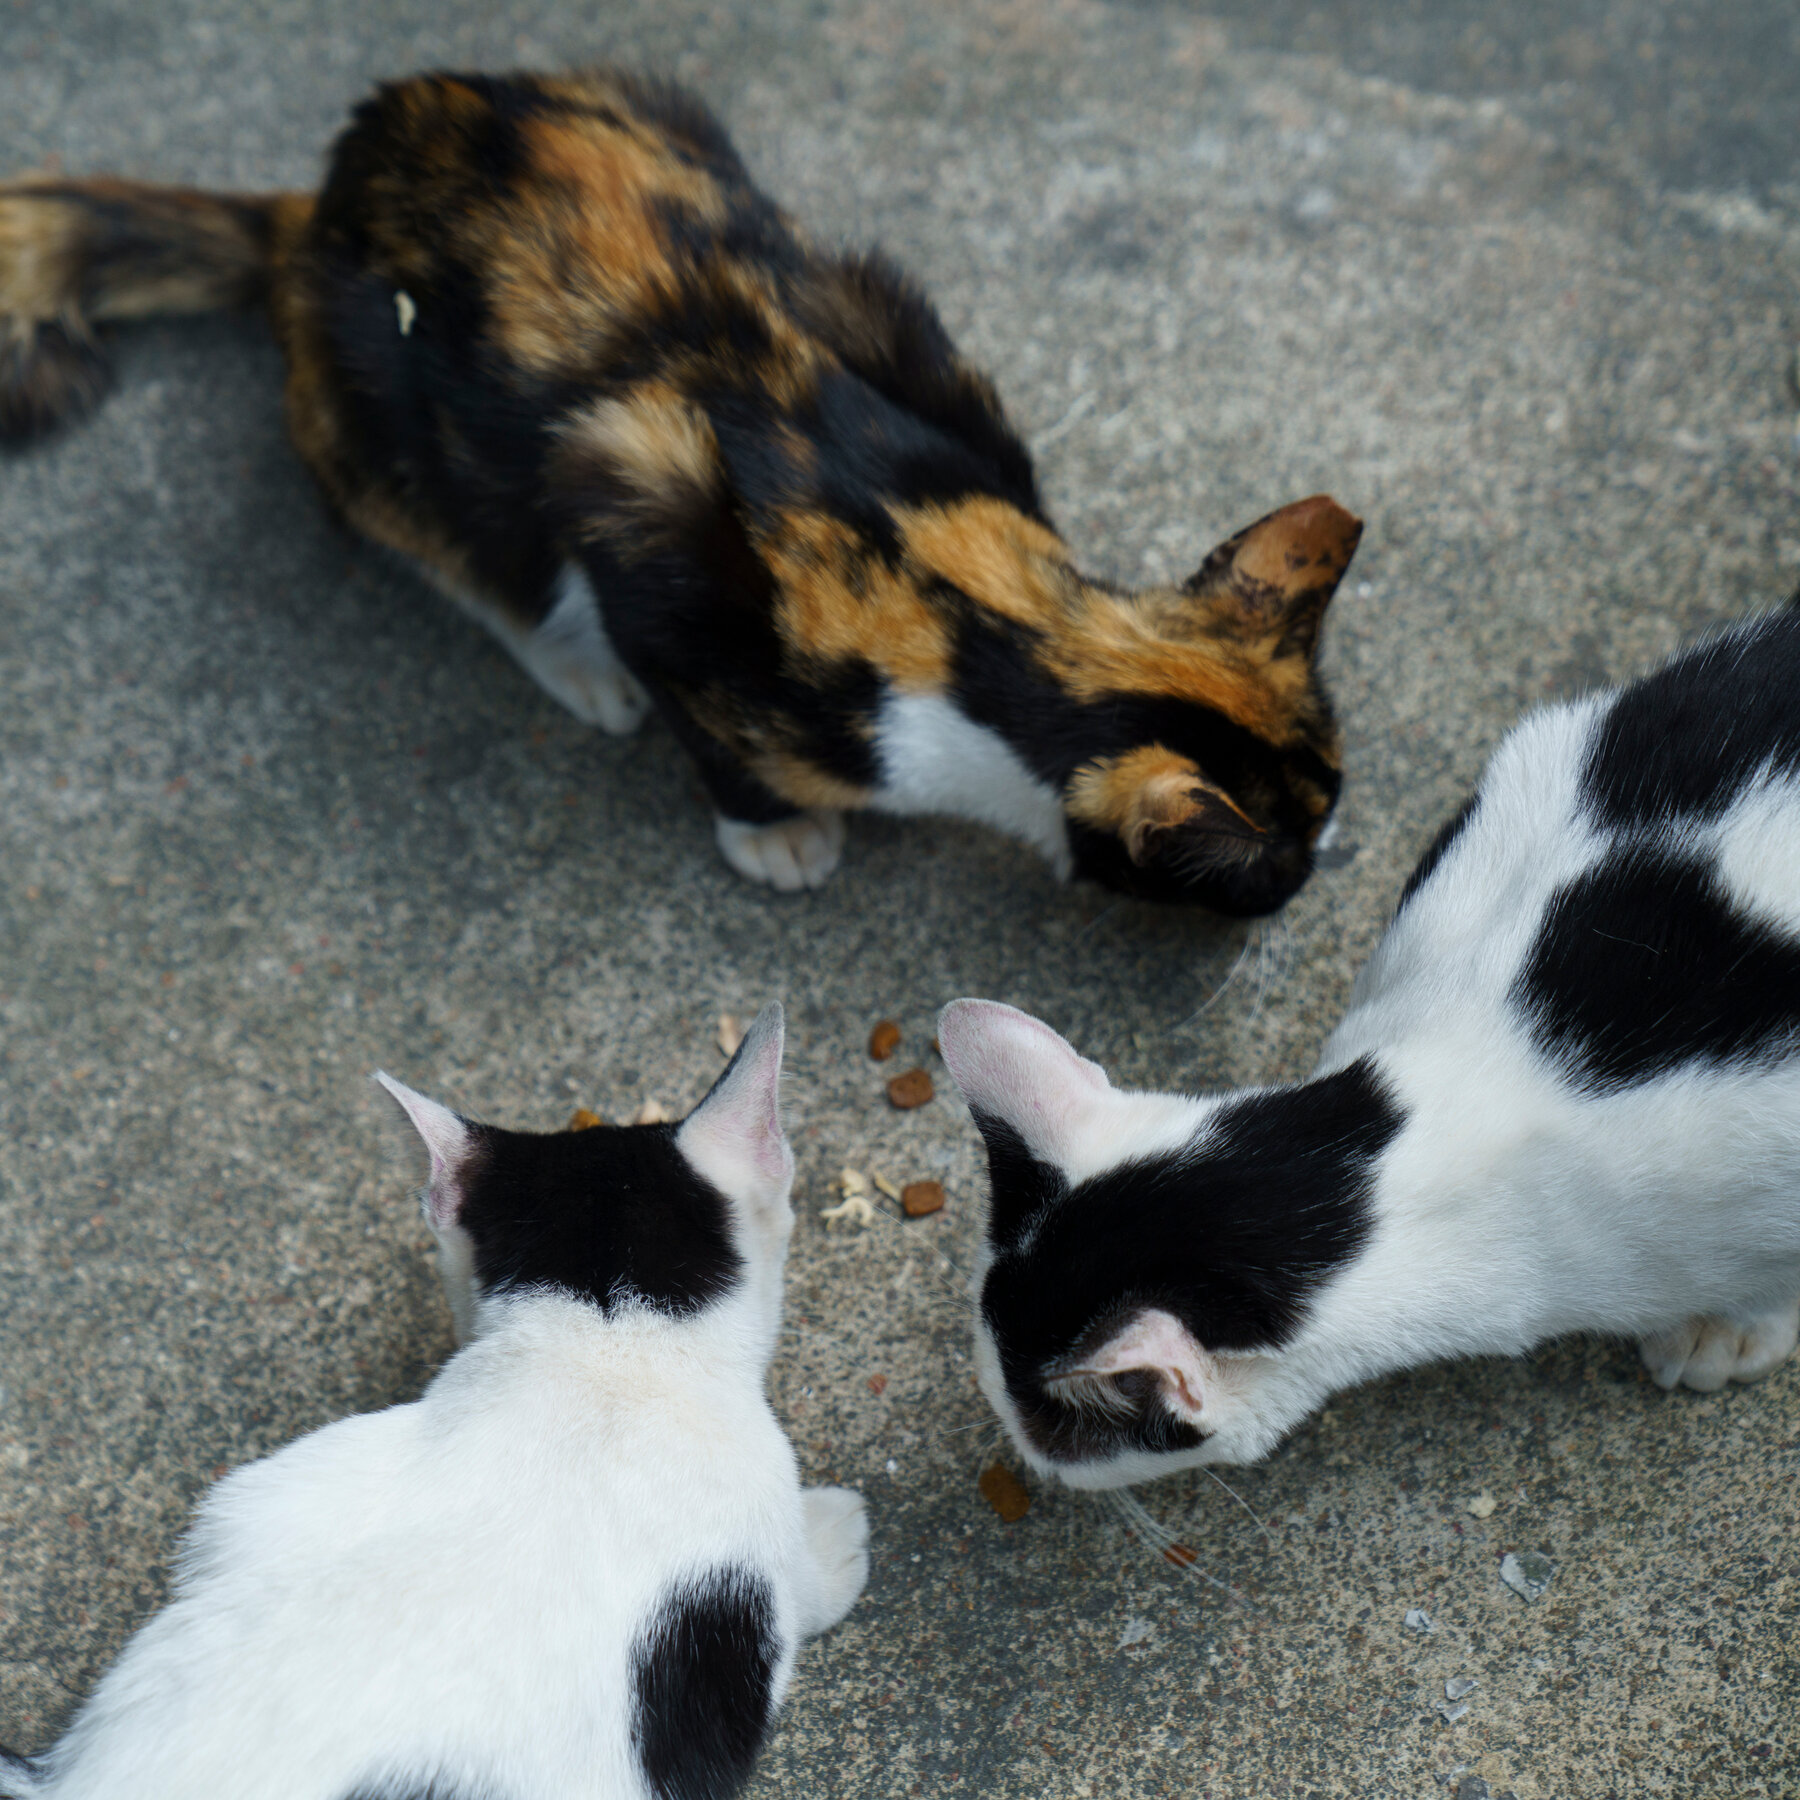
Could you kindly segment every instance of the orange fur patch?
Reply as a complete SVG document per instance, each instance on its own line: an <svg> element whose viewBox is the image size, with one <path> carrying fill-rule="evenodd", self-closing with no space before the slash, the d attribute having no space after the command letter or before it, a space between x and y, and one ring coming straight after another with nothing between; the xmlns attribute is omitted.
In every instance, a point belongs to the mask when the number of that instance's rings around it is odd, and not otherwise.
<svg viewBox="0 0 1800 1800"><path fill-rule="evenodd" d="M597 473L626 492L609 503L602 524L622 555L664 547L675 537L696 500L723 486L716 439L706 414L664 382L645 382L625 397L597 400L575 411L558 427L559 461L564 479L579 480L582 466L592 462Z"/></svg>

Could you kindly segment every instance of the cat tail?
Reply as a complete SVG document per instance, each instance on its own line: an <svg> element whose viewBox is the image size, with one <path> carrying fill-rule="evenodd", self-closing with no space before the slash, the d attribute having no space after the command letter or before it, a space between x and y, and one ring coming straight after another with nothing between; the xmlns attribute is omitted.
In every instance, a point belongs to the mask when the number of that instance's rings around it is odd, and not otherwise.
<svg viewBox="0 0 1800 1800"><path fill-rule="evenodd" d="M93 329L107 322L253 306L266 300L275 259L311 213L310 197L289 194L233 195L99 178L79 181L31 177L0 185L0 442L21 443L88 409L110 385L110 365Z"/></svg>
<svg viewBox="0 0 1800 1800"><path fill-rule="evenodd" d="M0 1748L0 1800L31 1800L41 1792L38 1783L39 1770L30 1760Z"/></svg>

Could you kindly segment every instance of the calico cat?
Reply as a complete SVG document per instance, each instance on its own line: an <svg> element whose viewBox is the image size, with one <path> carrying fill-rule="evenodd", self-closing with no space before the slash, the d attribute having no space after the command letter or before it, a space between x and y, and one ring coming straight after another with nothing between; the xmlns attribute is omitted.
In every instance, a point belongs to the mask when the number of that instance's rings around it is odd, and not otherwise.
<svg viewBox="0 0 1800 1800"><path fill-rule="evenodd" d="M418 1402L337 1422L223 1478L199 1504L170 1603L131 1640L61 1740L37 1762L0 1754L0 1794L11 1800L534 1800L718 1800L741 1789L790 1678L799 1641L840 1621L863 1589L868 1563L863 1501L848 1489L800 1487L794 1455L763 1394L778 1331L793 1161L776 1113L783 1022L771 1005L704 1101L683 1122L534 1136L471 1123L382 1075L431 1152L426 1207L463 1344Z"/></svg>
<svg viewBox="0 0 1800 1800"><path fill-rule="evenodd" d="M1275 909L1303 882L1340 785L1337 731L1313 664L1322 614L1355 549L1361 523L1324 496L1276 512L1219 547L1187 583L1132 594L1080 575L1040 503L1031 462L988 380L960 359L928 301L884 258L819 250L756 188L717 120L678 87L605 69L563 76L427 75L380 88L338 140L320 194L217 195L108 180L33 180L0 187L0 433L19 440L90 404L107 380L94 326L156 314L266 304L287 363L286 404L292 438L343 519L408 558L500 638L545 688L585 721L626 733L655 705L693 757L714 805L718 847L740 874L785 890L818 885L839 860L845 809L962 815L1024 838L1056 867L1127 891L1245 914Z"/></svg>
<svg viewBox="0 0 1800 1800"><path fill-rule="evenodd" d="M1189 1466L1256 1459L1336 1389L1440 1357L1520 1351L1568 1331L1632 1335L1658 1384L1708 1390L1765 1376L1795 1350L1800 1298L1800 620L1790 612L1722 634L1634 684L1533 714L1502 742L1470 800L1428 848L1310 1081L1207 1098L1120 1091L1049 1028L1005 1006L958 1000L940 1018L942 1051L986 1141L993 1185L976 1325L982 1386L1029 1462L1077 1487L1117 1486Z"/></svg>

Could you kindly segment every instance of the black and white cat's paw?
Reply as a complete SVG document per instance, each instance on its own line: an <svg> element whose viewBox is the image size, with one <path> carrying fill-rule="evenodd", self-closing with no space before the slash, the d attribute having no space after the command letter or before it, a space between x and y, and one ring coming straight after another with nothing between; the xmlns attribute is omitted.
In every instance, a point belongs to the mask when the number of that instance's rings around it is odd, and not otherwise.
<svg viewBox="0 0 1800 1800"><path fill-rule="evenodd" d="M868 1547L869 1529L865 1502L859 1492L841 1487L815 1487L803 1491L805 1530L813 1581L802 1621L802 1635L812 1636L831 1628L846 1616L866 1584L870 1563Z"/></svg>
<svg viewBox="0 0 1800 1800"><path fill-rule="evenodd" d="M1640 1341L1641 1358L1656 1383L1667 1391L1681 1385L1703 1392L1717 1391L1729 1381L1752 1382L1767 1376L1791 1355L1800 1341L1800 1300L1784 1308L1742 1320L1707 1317L1692 1319Z"/></svg>
<svg viewBox="0 0 1800 1800"><path fill-rule="evenodd" d="M840 861L845 835L844 815L837 811L813 810L768 825L753 825L716 815L716 841L725 861L745 879L788 893L821 886Z"/></svg>

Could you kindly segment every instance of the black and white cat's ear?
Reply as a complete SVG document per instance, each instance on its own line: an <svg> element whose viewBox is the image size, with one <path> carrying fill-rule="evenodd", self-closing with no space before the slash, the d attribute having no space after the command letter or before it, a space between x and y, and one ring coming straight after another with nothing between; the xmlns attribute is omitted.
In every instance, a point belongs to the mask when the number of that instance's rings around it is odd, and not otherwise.
<svg viewBox="0 0 1800 1800"><path fill-rule="evenodd" d="M1362 522L1327 495L1316 495L1269 514L1216 547L1182 588L1210 629L1251 642L1270 644L1272 656L1314 655L1324 613L1352 559L1362 533Z"/></svg>
<svg viewBox="0 0 1800 1800"><path fill-rule="evenodd" d="M470 1124L449 1109L405 1086L382 1070L373 1077L402 1107L426 1146L430 1159L429 1183L425 1198L426 1217L433 1226L444 1231L457 1223L467 1192L466 1180L478 1140Z"/></svg>
<svg viewBox="0 0 1800 1800"><path fill-rule="evenodd" d="M1081 1056L1052 1029L1030 1015L1004 1004L976 999L959 999L942 1008L938 1021L938 1045L953 1078L992 1151L994 1124L1011 1131L1035 1159L1068 1170L1085 1162L1096 1105L1112 1092L1105 1070Z"/></svg>
<svg viewBox="0 0 1800 1800"><path fill-rule="evenodd" d="M784 1017L779 1002L771 1002L758 1016L712 1089L679 1126L677 1141L691 1163L728 1194L743 1192L746 1184L764 1198L773 1190L784 1199L793 1174L793 1157L779 1119L779 1088L784 1042Z"/></svg>
<svg viewBox="0 0 1800 1800"><path fill-rule="evenodd" d="M1208 1392L1217 1380L1217 1363L1199 1344L1183 1322L1163 1309L1149 1308L1139 1312L1076 1366L1059 1372L1055 1380L1072 1382L1099 1377L1111 1379L1130 1374L1148 1374L1156 1379L1171 1409L1192 1423L1201 1420Z"/></svg>

